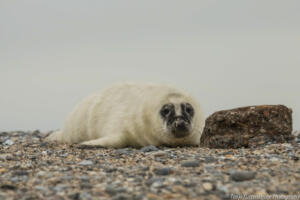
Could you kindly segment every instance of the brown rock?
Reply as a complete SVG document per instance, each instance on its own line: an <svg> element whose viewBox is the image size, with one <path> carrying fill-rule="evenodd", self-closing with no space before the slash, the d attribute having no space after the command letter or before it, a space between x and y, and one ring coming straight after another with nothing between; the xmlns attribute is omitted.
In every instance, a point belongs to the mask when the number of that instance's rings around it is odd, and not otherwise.
<svg viewBox="0 0 300 200"><path fill-rule="evenodd" d="M200 141L201 146L212 148L229 148L252 147L265 144L268 142L283 143L293 138L292 134L292 110L282 105L262 105L260 106L253 106L237 108L229 110L218 111L210 116L206 119L205 127L202 135Z"/></svg>

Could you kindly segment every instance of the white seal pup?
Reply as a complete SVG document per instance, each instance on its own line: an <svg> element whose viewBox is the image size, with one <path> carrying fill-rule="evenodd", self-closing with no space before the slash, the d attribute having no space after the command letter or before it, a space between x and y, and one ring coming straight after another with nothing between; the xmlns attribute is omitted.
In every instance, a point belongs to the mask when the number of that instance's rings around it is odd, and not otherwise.
<svg viewBox="0 0 300 200"><path fill-rule="evenodd" d="M204 117L199 105L194 98L185 92L169 86L164 85L127 83L125 84L118 84L99 93L91 96L85 99L75 107L66 120L62 130L53 133L46 139L69 143L79 143L86 145L120 148L128 146L139 147L150 145L158 146L161 145L173 146L196 145L200 144L200 138L204 124Z"/></svg>

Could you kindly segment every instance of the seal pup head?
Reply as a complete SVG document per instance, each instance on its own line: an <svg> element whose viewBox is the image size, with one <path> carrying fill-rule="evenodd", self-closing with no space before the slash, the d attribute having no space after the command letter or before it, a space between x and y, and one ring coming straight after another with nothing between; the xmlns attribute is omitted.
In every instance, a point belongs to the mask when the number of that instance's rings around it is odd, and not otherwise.
<svg viewBox="0 0 300 200"><path fill-rule="evenodd" d="M195 114L195 109L193 105L183 96L179 94L173 93L174 94L169 94L167 99L161 107L159 113L161 120L162 118L164 129L163 127L165 134L169 137L178 139L182 138L183 139L189 136L193 131L193 122Z"/></svg>
<svg viewBox="0 0 300 200"><path fill-rule="evenodd" d="M165 129L172 134L173 134L174 137L179 138L185 137L189 135L191 131L192 125L192 121L194 114L194 109L192 105L190 103L186 102L182 102L176 104L170 103L163 105L163 106L160 111L160 114L164 122Z"/></svg>

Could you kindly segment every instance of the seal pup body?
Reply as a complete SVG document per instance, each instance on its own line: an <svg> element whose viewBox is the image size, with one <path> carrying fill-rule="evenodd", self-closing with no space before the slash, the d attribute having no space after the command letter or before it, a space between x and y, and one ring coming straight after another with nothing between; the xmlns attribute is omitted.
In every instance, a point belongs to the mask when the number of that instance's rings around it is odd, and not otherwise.
<svg viewBox="0 0 300 200"><path fill-rule="evenodd" d="M84 145L91 145L108 147L121 148L128 146L138 147L150 145L160 146L161 145L175 146L190 145L199 145L204 122L204 118L200 108L196 101L191 96L184 92L173 87L162 85L125 83L127 84L118 84L99 93L89 96L76 106L67 118L61 131L53 132L47 139L68 143L80 143Z"/></svg>

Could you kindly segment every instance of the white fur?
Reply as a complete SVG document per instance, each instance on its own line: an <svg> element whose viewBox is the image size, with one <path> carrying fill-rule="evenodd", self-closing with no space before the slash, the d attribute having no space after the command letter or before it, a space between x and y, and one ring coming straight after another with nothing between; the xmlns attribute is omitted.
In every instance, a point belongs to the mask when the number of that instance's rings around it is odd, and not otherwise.
<svg viewBox="0 0 300 200"><path fill-rule="evenodd" d="M198 145L204 124L204 117L196 101L189 95L182 91L175 88L163 85L145 84L133 84L127 83L116 85L101 92L88 97L78 104L66 120L62 130L51 134L47 139L68 143L80 143L86 145L98 145L106 147L120 148L128 146L133 146L137 147L149 145L169 145L173 146L188 145ZM160 114L160 110L165 103L179 103L181 102L188 102L194 107L195 113L192 123L191 133L188 137L182 138L175 138L166 128Z"/></svg>

